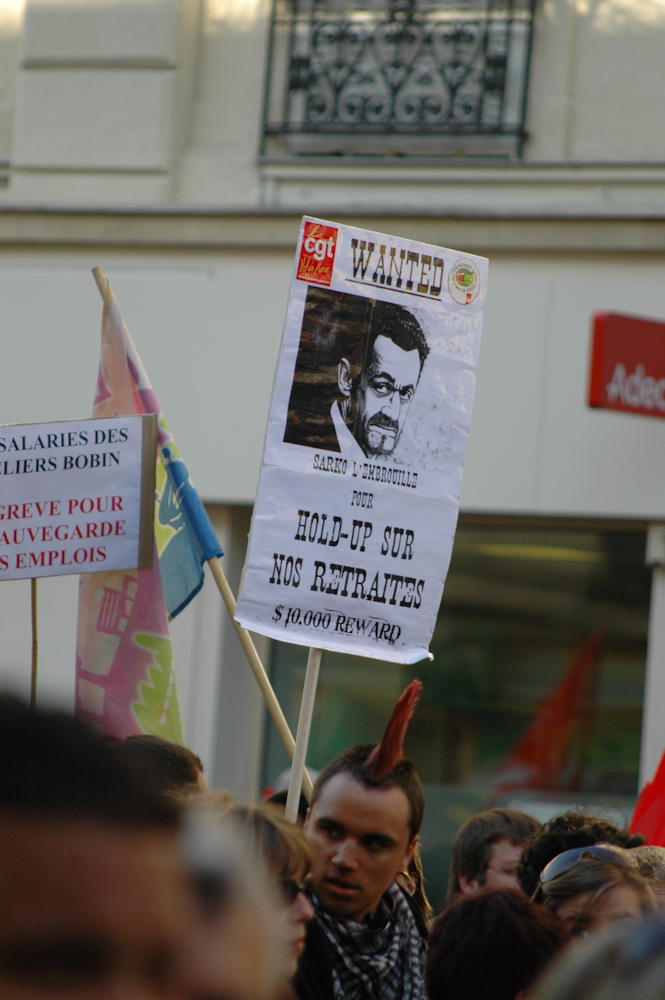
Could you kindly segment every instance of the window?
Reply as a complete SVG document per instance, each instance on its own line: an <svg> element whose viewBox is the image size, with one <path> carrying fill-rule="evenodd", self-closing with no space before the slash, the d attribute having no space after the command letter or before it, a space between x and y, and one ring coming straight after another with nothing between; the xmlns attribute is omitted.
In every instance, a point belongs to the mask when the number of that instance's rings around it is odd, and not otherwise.
<svg viewBox="0 0 665 1000"><path fill-rule="evenodd" d="M524 136L524 119L534 0L274 0L267 87L264 154L315 154L519 157Z"/></svg>
<svg viewBox="0 0 665 1000"><path fill-rule="evenodd" d="M438 904L445 892L450 844L460 823L489 802L531 809L542 819L573 804L610 807L630 814L637 790L651 574L644 564L646 531L638 526L462 515L431 649L435 658L409 667L327 652L323 655L308 762L319 769L342 750L357 743L378 741L399 691L416 675L424 681L424 691L405 745L425 784L427 802L422 853L431 897ZM598 667L589 699L581 704L566 760L555 787L515 790L496 799L497 775L546 698L560 687L561 681L594 635L601 637ZM276 691L293 731L297 723L307 651L303 648L274 642L272 669ZM272 784L289 762L272 725L267 729L265 784Z"/></svg>

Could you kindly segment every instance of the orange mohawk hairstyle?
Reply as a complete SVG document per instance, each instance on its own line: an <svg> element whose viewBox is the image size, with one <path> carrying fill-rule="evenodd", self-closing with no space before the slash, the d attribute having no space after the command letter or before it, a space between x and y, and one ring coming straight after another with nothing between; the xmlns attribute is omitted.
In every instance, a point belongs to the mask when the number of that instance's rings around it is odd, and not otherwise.
<svg viewBox="0 0 665 1000"><path fill-rule="evenodd" d="M387 725L380 743L372 750L365 763L363 770L370 781L379 783L392 771L397 763L404 757L403 748L403 742L409 722L412 718L419 695L422 689L422 682L415 678L404 690L395 705L390 719Z"/></svg>

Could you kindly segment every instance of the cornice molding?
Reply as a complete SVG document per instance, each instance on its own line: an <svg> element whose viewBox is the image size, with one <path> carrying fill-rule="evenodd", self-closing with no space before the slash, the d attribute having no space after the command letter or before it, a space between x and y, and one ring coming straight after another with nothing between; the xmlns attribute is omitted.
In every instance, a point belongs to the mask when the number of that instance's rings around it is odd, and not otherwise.
<svg viewBox="0 0 665 1000"><path fill-rule="evenodd" d="M95 209L19 207L0 205L0 248L101 247L124 249L209 250L293 250L297 239L301 212L283 210L139 209ZM538 215L424 213L391 211L333 212L309 208L311 215L333 216L337 221L439 245L462 246L470 252L636 254L665 253L665 217L641 218L627 215L574 217Z"/></svg>

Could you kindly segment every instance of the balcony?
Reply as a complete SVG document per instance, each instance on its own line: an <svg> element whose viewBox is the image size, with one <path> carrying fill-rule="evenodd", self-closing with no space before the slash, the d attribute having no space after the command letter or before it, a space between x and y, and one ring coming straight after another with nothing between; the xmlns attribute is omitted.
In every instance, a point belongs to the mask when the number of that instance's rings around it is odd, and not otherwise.
<svg viewBox="0 0 665 1000"><path fill-rule="evenodd" d="M341 156L486 157L519 160L525 135L524 123L534 0L441 0L361 0L352 4L339 0L274 0L266 90L263 155L270 156Z"/></svg>

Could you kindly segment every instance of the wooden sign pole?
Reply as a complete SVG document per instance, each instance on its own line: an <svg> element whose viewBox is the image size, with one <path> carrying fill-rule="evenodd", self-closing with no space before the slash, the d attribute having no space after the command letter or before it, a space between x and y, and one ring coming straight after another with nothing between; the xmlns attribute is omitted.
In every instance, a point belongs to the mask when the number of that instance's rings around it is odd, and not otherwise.
<svg viewBox="0 0 665 1000"><path fill-rule="evenodd" d="M36 709L37 681L38 647L37 616L37 578L31 578L31 612L32 634L31 686L30 704L32 709Z"/></svg>
<svg viewBox="0 0 665 1000"><path fill-rule="evenodd" d="M303 691L293 759L285 813L286 820L295 824L298 818L301 791L303 787L305 776L310 783L311 781L305 767L306 757L311 727L319 671L322 653L321 649L311 647L309 652ZM311 795L306 794L307 799L311 803Z"/></svg>

